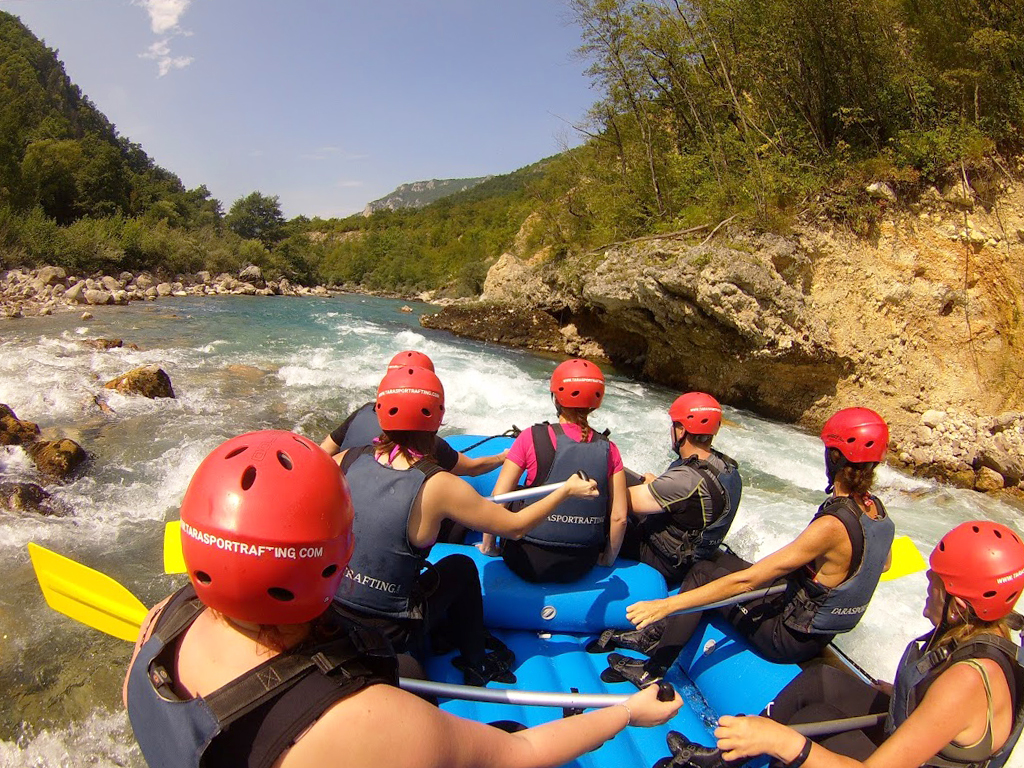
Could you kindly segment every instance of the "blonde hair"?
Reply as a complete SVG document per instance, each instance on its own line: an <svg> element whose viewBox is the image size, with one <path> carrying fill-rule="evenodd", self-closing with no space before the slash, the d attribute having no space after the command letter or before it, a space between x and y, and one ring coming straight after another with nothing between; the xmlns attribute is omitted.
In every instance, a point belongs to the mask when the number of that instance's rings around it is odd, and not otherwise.
<svg viewBox="0 0 1024 768"><path fill-rule="evenodd" d="M580 427L582 435L581 436L582 442L589 442L592 430L588 422L588 416L595 409L583 408L575 408L562 406L556 403L556 408L557 414L568 422Z"/></svg>

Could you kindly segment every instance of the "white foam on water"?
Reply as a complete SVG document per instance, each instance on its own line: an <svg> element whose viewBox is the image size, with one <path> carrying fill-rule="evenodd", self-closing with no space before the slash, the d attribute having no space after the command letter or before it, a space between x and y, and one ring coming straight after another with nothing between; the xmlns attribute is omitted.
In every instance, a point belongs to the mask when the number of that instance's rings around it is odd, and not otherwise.
<svg viewBox="0 0 1024 768"><path fill-rule="evenodd" d="M98 708L85 720L60 729L43 729L37 733L25 735L15 741L0 740L0 768L78 768L85 765L94 768L144 768L145 764L138 746L134 743L126 712L111 713Z"/></svg>

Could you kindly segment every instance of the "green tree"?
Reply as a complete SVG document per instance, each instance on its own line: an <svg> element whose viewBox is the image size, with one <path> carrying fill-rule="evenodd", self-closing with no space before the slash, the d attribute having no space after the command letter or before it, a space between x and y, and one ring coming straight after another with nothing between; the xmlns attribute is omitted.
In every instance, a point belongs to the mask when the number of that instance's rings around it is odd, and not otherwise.
<svg viewBox="0 0 1024 768"><path fill-rule="evenodd" d="M281 239L285 221L280 206L278 196L265 196L257 190L234 202L224 220L230 229L242 238L258 240L269 247Z"/></svg>

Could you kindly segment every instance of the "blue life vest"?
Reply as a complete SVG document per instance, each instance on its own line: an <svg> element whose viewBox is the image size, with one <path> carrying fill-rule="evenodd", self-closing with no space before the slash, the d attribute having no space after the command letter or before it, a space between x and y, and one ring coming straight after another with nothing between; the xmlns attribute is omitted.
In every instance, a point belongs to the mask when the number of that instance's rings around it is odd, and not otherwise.
<svg viewBox="0 0 1024 768"><path fill-rule="evenodd" d="M701 459L696 456L676 459L668 467L666 471L686 466L701 478L703 502L709 504L714 513L714 518L702 528L694 529L683 524L678 520L684 515L671 512L643 516L642 525L651 547L675 569L687 569L695 560L712 558L724 540L736 516L742 492L742 482L736 462L725 454L712 450L716 462ZM721 469L717 466L718 462L725 466Z"/></svg>
<svg viewBox="0 0 1024 768"><path fill-rule="evenodd" d="M369 402L359 408L353 415L339 449L344 450L369 445L383 433L374 407L374 402Z"/></svg>
<svg viewBox="0 0 1024 768"><path fill-rule="evenodd" d="M397 684L397 665L393 651L380 634L352 626L337 616L337 630L326 643L305 645L274 657L205 697L182 699L173 691L176 642L205 609L190 584L174 595L159 616L149 639L143 644L128 674L127 704L130 723L149 768L226 768L230 766L269 768L306 728L338 701L373 683Z"/></svg>
<svg viewBox="0 0 1024 768"><path fill-rule="evenodd" d="M792 579L783 600L788 603L783 614L783 624L795 631L814 634L836 634L849 631L857 625L873 596L890 551L895 531L894 524L878 498L871 497L880 515L876 519L864 514L852 498L835 496L825 501L819 508L812 521L826 515L834 515L844 524L852 544L851 573L839 586L831 588L818 584L804 568Z"/></svg>
<svg viewBox="0 0 1024 768"><path fill-rule="evenodd" d="M531 487L564 481L581 469L597 482L598 496L591 498L569 498L561 502L547 518L524 536L524 540L539 544L573 548L602 546L607 539L609 496L608 460L611 443L602 435L596 432L590 442L578 443L567 436L560 424L549 425L555 435L553 455L545 473L541 462L543 454L552 448L548 424L540 424L531 428L538 459L538 470Z"/></svg>
<svg viewBox="0 0 1024 768"><path fill-rule="evenodd" d="M989 658L998 663L1010 687L1014 715L1010 733L1004 745L993 753L990 746L962 747L952 744L947 745L934 757L925 762L925 766L937 768L1001 768L1007 761L1024 728L1024 649L998 636L987 634L978 635L963 643L948 643L930 651L925 650L933 633L929 633L909 643L897 669L886 728L887 733L892 734L917 707L931 684L952 664L970 659Z"/></svg>
<svg viewBox="0 0 1024 768"><path fill-rule="evenodd" d="M377 463L372 445L348 451L341 466L350 484L354 516L353 531L355 547L336 597L342 604L369 614L391 618L422 619L422 596L417 591L418 577L431 548L414 547L408 540L408 526L412 508L426 480L441 469L431 461L420 461L408 470L400 470Z"/></svg>

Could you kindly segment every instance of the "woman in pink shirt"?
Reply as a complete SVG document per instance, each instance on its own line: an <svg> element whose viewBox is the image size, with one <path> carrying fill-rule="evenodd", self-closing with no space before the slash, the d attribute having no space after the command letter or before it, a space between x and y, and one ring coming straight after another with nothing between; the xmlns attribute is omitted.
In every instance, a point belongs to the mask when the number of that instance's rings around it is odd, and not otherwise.
<svg viewBox="0 0 1024 768"><path fill-rule="evenodd" d="M510 569L525 580L533 582L568 582L578 580L597 564L610 566L617 557L625 531L627 511L627 492L623 464L617 447L602 434L594 431L588 423L589 414L601 404L605 393L604 378L599 368L586 360L574 359L561 363L553 373L550 386L559 422L538 424L520 434L509 451L494 488L495 495L512 490L525 469L527 488L562 481L581 469L598 483L599 494L594 498L564 500L544 521L519 540L503 540L500 552ZM485 535L480 549L489 554L498 554L494 536Z"/></svg>

